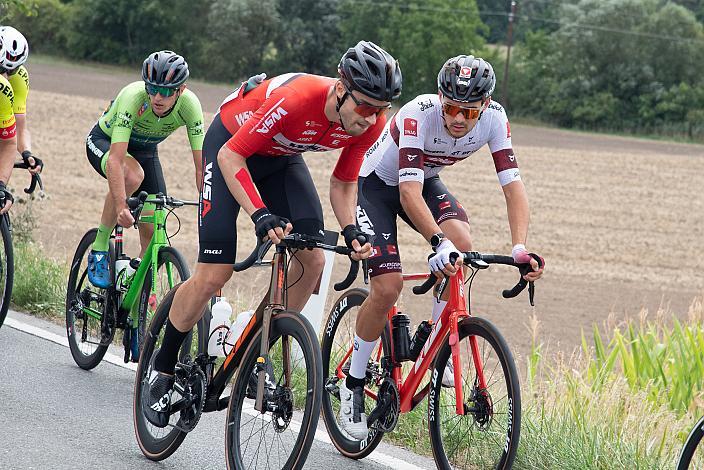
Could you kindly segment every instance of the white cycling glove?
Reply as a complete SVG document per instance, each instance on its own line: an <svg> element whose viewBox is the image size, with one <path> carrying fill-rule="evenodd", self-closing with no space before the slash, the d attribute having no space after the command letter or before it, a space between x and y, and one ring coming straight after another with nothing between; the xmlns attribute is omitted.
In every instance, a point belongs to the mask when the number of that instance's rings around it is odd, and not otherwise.
<svg viewBox="0 0 704 470"><path fill-rule="evenodd" d="M432 272L441 271L445 268L445 264L450 264L450 256L453 252L459 255L459 251L449 239L444 239L436 249L436 254L429 259L428 262L429 267Z"/></svg>

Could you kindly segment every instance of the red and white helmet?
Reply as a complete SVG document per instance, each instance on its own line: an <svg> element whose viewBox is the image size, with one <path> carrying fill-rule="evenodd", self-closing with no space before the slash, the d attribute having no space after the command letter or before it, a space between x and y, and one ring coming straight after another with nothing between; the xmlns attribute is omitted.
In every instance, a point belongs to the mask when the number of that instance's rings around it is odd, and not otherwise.
<svg viewBox="0 0 704 470"><path fill-rule="evenodd" d="M2 38L3 48L2 56L0 56L0 66L8 71L14 70L23 64L27 60L29 49L26 38L16 29L10 26L2 26L0 29L0 37Z"/></svg>

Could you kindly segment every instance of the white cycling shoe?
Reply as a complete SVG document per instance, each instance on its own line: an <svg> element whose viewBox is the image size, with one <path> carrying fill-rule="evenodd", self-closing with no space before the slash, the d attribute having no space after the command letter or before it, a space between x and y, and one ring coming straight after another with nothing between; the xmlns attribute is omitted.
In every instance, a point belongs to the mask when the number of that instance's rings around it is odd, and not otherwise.
<svg viewBox="0 0 704 470"><path fill-rule="evenodd" d="M347 388L344 378L340 383L339 387L340 399L340 411L339 416L342 429L353 438L357 440L362 440L366 439L368 434L367 419L364 406L364 391L363 387L355 387L351 390Z"/></svg>

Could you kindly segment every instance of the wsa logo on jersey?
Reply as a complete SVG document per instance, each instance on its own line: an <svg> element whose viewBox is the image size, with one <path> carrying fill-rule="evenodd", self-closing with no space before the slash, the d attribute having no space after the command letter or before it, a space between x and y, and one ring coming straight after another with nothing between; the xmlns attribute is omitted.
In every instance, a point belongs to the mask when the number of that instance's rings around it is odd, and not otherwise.
<svg viewBox="0 0 704 470"><path fill-rule="evenodd" d="M257 125L256 131L263 134L267 134L274 126L277 122L281 120L283 116L287 115L288 113L284 108L279 105L286 99L283 98L273 106L262 118Z"/></svg>

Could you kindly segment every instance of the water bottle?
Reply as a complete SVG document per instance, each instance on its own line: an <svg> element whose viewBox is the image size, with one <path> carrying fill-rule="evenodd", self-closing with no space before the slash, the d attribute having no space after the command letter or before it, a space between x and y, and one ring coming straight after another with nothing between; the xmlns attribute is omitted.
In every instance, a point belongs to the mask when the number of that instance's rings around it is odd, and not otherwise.
<svg viewBox="0 0 704 470"><path fill-rule="evenodd" d="M219 356L224 357L226 354L224 349L225 341L231 325L230 318L232 314L232 307L227 301L225 297L218 297L211 308L212 316L210 323L210 329L208 343L208 354L212 356Z"/></svg>
<svg viewBox="0 0 704 470"><path fill-rule="evenodd" d="M130 258L123 254L115 261L115 270L116 288L126 290L129 284L127 281L127 277L135 272L130 265Z"/></svg>
<svg viewBox="0 0 704 470"><path fill-rule="evenodd" d="M410 323L410 318L406 315L398 311L392 318L392 334L395 360L399 363L402 361L408 360L410 355L409 347L410 339L410 333L409 329Z"/></svg>
<svg viewBox="0 0 704 470"><path fill-rule="evenodd" d="M231 328L227 338L227 343L230 345L234 345L238 340L254 314L254 310L242 311L244 312L239 313L236 319Z"/></svg>
<svg viewBox="0 0 704 470"><path fill-rule="evenodd" d="M432 330L433 325L425 320L420 323L411 341L410 346L410 355L409 360L415 361L418 357L423 347L427 341L430 334Z"/></svg>

